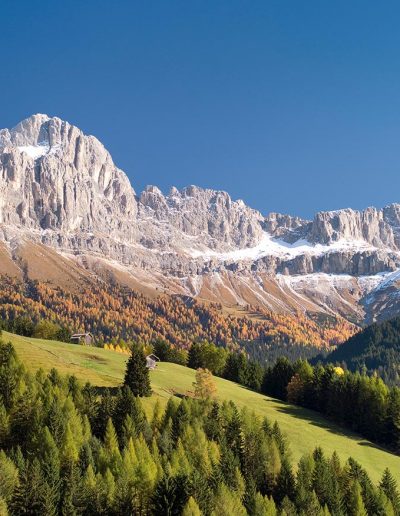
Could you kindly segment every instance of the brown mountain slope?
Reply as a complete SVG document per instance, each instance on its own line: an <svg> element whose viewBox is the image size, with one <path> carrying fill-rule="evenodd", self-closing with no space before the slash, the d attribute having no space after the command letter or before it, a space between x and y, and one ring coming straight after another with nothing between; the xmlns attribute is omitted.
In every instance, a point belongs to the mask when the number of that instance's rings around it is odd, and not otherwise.
<svg viewBox="0 0 400 516"><path fill-rule="evenodd" d="M257 347L257 355L262 357L262 350L268 346L291 345L307 346L320 349L327 349L342 342L355 331L355 327L340 318L326 318L315 321L299 313L295 317L266 311L259 309L257 317L251 318L226 315L219 305L211 304L207 306L192 299L161 295L152 299L129 289L118 286L109 286L99 281L92 281L89 287L82 284L80 291L75 292L36 281L22 282L10 277L2 277L0 289L0 315L3 320L12 321L21 316L26 316L35 321L45 318L56 322L72 331L92 331L99 342L107 342L113 339L137 340L148 342L161 338L180 348L188 348L194 340L206 339L229 348L245 347L251 355L253 345Z"/></svg>

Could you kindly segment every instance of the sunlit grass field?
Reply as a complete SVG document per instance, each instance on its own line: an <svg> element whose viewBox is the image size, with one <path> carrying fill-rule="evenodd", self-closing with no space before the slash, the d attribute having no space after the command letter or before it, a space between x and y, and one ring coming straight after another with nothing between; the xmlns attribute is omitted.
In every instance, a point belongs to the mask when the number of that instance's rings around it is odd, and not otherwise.
<svg viewBox="0 0 400 516"><path fill-rule="evenodd" d="M218 400L232 400L240 407L246 407L261 416L266 416L272 421L277 421L289 438L293 458L296 462L303 454L312 451L316 446L320 446L330 455L335 449L344 462L350 455L365 468L374 482L378 482L385 467L389 467L400 484L400 458L383 450L369 442L331 423L313 411L306 410L251 391L239 385L219 378L215 378ZM58 342L23 337L3 332L3 340L11 341L28 369L35 370L42 367L46 372L55 366L61 374L73 374L83 382L87 381L98 386L116 386L121 385L124 373L127 356L112 351ZM154 393L152 397L144 400L145 409L150 413L157 399L164 405L172 394L183 394L192 390L195 371L177 364L160 363L155 371L151 372L152 389Z"/></svg>

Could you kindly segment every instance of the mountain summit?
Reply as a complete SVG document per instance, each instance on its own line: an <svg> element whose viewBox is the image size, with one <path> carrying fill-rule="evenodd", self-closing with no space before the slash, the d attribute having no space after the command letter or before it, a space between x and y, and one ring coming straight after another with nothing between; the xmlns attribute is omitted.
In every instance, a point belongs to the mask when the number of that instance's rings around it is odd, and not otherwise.
<svg viewBox="0 0 400 516"><path fill-rule="evenodd" d="M233 201L227 193L192 186L179 190L173 187L167 196L155 186L149 186L140 195L136 194L124 172L116 167L111 156L98 139L84 134L80 129L58 118L37 113L12 128L0 130L0 238L3 243L2 256L22 271L21 248L40 245L96 274L107 272L107 277L135 286L216 301L228 306L257 305L276 311L339 314L359 322L372 319L372 312L383 318L398 312L397 282L400 266L400 205L394 204L381 209L369 208L361 212L349 209L317 213L312 221L274 213L265 216L245 205L241 200ZM29 270L29 251L24 255Z"/></svg>

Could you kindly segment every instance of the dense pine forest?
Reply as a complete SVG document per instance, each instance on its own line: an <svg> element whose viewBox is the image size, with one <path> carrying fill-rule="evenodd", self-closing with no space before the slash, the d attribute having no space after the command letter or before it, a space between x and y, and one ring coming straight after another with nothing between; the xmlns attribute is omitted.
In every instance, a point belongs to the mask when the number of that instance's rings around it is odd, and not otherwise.
<svg viewBox="0 0 400 516"><path fill-rule="evenodd" d="M382 445L400 455L400 387L389 387L376 375L370 376L366 374L354 373L332 365L319 365L312 367L306 360L299 360L292 363L285 357L279 358L274 365L263 367L258 363L247 359L243 353L229 352L209 343L195 343L190 349L188 357L188 366L196 369L200 367L208 369L217 375L273 397L320 412L335 422L360 434L374 442ZM174 357L164 353L162 343L156 343L155 349L165 358L173 361Z"/></svg>
<svg viewBox="0 0 400 516"><path fill-rule="evenodd" d="M337 363L344 363L350 369L354 371L365 371L369 373L377 372L388 384L395 384L400 385L400 317L397 317L382 323L376 323L366 328L361 332L353 336L326 357L326 362Z"/></svg>
<svg viewBox="0 0 400 516"><path fill-rule="evenodd" d="M135 349L128 364L124 386L118 389L101 389L79 383L74 376L62 377L54 369L47 375L40 370L34 375L26 371L10 344L0 343L0 514L129 515L258 515L400 515L400 495L390 471L386 470L379 485L373 485L364 469L351 458L343 465L335 454L329 457L319 447L310 455L304 456L297 465L291 463L290 440L274 421L262 420L246 410L239 411L232 402L219 403L207 395L179 400L171 398L163 411L157 402L151 415L146 416L137 394L149 394L143 351ZM144 392L137 392L138 385L131 381L142 373L146 387Z"/></svg>
<svg viewBox="0 0 400 516"><path fill-rule="evenodd" d="M165 340L178 349L188 349L194 340L207 340L231 349L246 348L246 352L256 360L264 360L280 350L304 357L309 357L323 350L328 350L345 340L357 330L354 326L340 318L328 318L316 321L300 313L292 316L268 312L258 307L247 307L249 313L254 312L258 317L235 316L226 314L219 305L205 305L193 299L182 299L178 297L161 295L151 300L136 292L116 286L108 286L101 282L83 285L81 291L74 293L42 283L28 280L23 283L11 278L3 277L0 286L0 316L6 329L19 334L64 340L73 332L89 331L94 334L98 345L111 342L130 341L151 342L157 339ZM35 325L44 320L57 325L52 330L40 328L35 332Z"/></svg>
<svg viewBox="0 0 400 516"><path fill-rule="evenodd" d="M369 376L365 374L353 373L331 365L311 367L306 361L301 361L291 364L284 358L278 360L274 366L268 368L264 376L262 390L265 393L304 407L318 411L337 423L358 433L374 442L384 446L400 455L400 387L388 387L379 376Z"/></svg>

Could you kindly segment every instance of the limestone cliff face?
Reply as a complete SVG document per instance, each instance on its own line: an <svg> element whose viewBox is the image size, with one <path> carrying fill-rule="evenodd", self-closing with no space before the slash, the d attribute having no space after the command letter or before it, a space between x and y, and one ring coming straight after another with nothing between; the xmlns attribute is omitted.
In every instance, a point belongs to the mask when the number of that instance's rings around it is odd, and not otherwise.
<svg viewBox="0 0 400 516"><path fill-rule="evenodd" d="M10 131L6 129L0 132L0 223L41 231L57 231L60 235L97 233L101 235L124 239L129 242L135 240L136 228L137 203L134 192L126 175L115 166L110 155L99 141L92 136L86 136L77 128L57 118L50 118L45 115L35 115L23 121Z"/></svg>
<svg viewBox="0 0 400 516"><path fill-rule="evenodd" d="M371 207L363 211L357 211L350 209L345 209L333 212L321 212L316 215L311 226L310 237L311 242L327 244L338 241L342 239L350 239L358 241L365 241L376 247L383 248L399 249L400 243L399 233L400 227L400 205L394 204L382 209L378 209Z"/></svg>
<svg viewBox="0 0 400 516"><path fill-rule="evenodd" d="M250 247L258 243L263 233L262 224L263 218L260 213L248 207L241 201L232 201L229 195L225 192L203 189L194 186L190 186L179 191L175 188L171 189L170 194L165 197L157 187L149 186L141 195L139 201L139 221L144 245L155 247L160 245L164 248L171 246L176 250L178 244L191 238L192 246L220 251L238 248Z"/></svg>
<svg viewBox="0 0 400 516"><path fill-rule="evenodd" d="M124 172L116 167L109 153L96 137L85 135L81 130L65 121L45 115L33 115L12 129L0 129L0 239L13 248L21 242L32 240L77 257L84 265L96 259L111 262L130 274L146 278L146 282L166 290L216 300L230 299L233 304L258 303L273 309L316 309L345 313L350 304L358 317L364 297L368 295L400 267L400 204L394 204L381 209L369 208L361 212L350 209L317 213L312 221L276 213L265 216L240 201L235 201L225 192L190 186L181 190L174 188L165 196L156 186L149 186L138 197ZM385 311L384 294L379 289L379 306ZM323 294L315 278L325 276ZM328 281L327 277L341 275L340 280ZM329 306L334 298L337 308Z"/></svg>

